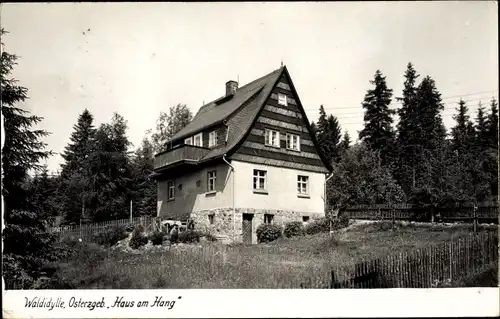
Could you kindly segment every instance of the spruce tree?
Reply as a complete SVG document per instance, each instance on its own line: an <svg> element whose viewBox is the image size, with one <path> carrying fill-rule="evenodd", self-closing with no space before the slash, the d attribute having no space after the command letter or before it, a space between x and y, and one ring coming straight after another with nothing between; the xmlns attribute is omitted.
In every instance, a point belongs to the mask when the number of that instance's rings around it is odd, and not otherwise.
<svg viewBox="0 0 500 319"><path fill-rule="evenodd" d="M488 116L487 124L488 138L488 143L489 147L496 149L498 149L498 104L495 98L494 97L491 101L491 108L490 112Z"/></svg>
<svg viewBox="0 0 500 319"><path fill-rule="evenodd" d="M351 142L350 136L348 132L346 130L340 143L339 147L342 153L342 154L349 149Z"/></svg>
<svg viewBox="0 0 500 319"><path fill-rule="evenodd" d="M487 118L484 112L484 108L481 102L479 102L476 120L475 131L475 144L481 152L485 150L486 147L487 149L488 139L488 127Z"/></svg>
<svg viewBox="0 0 500 319"><path fill-rule="evenodd" d="M132 160L133 180L133 210L136 215L149 215L151 216L156 215L157 203L157 186L155 181L151 177L154 167L154 148L151 142L146 138L144 138L140 147L136 151Z"/></svg>
<svg viewBox="0 0 500 319"><path fill-rule="evenodd" d="M397 125L397 157L396 178L408 196L411 192L411 190L416 184L416 164L415 157L418 145L415 135L418 129L417 101L417 86L416 82L419 76L411 63L408 63L404 76L405 80L404 85L402 103L402 107L398 109L399 121Z"/></svg>
<svg viewBox="0 0 500 319"><path fill-rule="evenodd" d="M491 194L495 199L498 195L498 155L499 151L498 146L498 104L494 97L491 101L491 109L487 119L487 141L486 143L488 147L487 150L487 158L486 165L485 169L489 176L488 178L490 186Z"/></svg>
<svg viewBox="0 0 500 319"><path fill-rule="evenodd" d="M339 160L339 150L338 145L340 141L341 135L341 129L337 118L331 114L327 116L322 104L320 107L320 115L317 124L316 135L320 150L324 155L330 162Z"/></svg>
<svg viewBox="0 0 500 319"><path fill-rule="evenodd" d="M124 218L128 216L129 201L132 197L131 191L132 187L132 173L128 151L130 144L126 135L127 124L123 117L115 113L110 124L106 123L101 125L97 130L95 135L96 143L95 151L89 156L90 178L92 189L84 200L87 216L94 222Z"/></svg>
<svg viewBox="0 0 500 319"><path fill-rule="evenodd" d="M2 187L4 220L3 239L3 275L7 289L24 289L33 287L35 280L43 275L42 268L49 259L52 253L52 245L54 238L47 230L47 222L43 215L36 214L36 208L30 200L29 181L29 173L43 168L39 161L48 158L52 153L45 150L46 144L40 140L49 134L46 130L32 129L43 120L42 118L31 114L17 105L27 100L27 88L18 85L18 81L11 77L11 72L16 64L17 56L3 51L0 58L1 102L1 109L4 125L4 145L2 151ZM2 38L7 32L1 29L0 34Z"/></svg>
<svg viewBox="0 0 500 319"><path fill-rule="evenodd" d="M412 189L412 201L428 205L438 205L440 198L439 180L441 172L438 172L436 168L439 160L439 155L443 152L442 148L445 144L446 131L440 114L444 108L441 99L441 95L436 88L434 80L430 77L426 76L417 88L416 97L416 123L417 125L415 135L412 142L415 146L414 164L414 186Z"/></svg>
<svg viewBox="0 0 500 319"><path fill-rule="evenodd" d="M375 87L367 91L362 106L365 110L364 117L364 128L359 134L360 140L366 143L372 150L380 152L383 165L389 164L393 155L394 137L394 132L392 126L393 121L392 116L395 112L389 109L392 96L392 89L387 88L386 79L378 69L374 76L374 80L369 82Z"/></svg>
<svg viewBox="0 0 500 319"><path fill-rule="evenodd" d="M468 108L462 98L459 103L459 107L457 109L457 114L453 116L454 120L456 121L456 125L452 129L453 147L459 154L463 154L472 148L471 142L475 136L474 132L472 130L472 123L468 114Z"/></svg>
<svg viewBox="0 0 500 319"><path fill-rule="evenodd" d="M61 155L64 161L61 167L61 185L58 200L62 209L65 224L79 224L85 209L84 205L88 198L92 196L90 173L90 164L89 162L91 154L95 151L95 136L96 130L93 125L93 116L86 108L79 116L77 122L73 127L74 129L70 137L70 143L66 146L64 151Z"/></svg>

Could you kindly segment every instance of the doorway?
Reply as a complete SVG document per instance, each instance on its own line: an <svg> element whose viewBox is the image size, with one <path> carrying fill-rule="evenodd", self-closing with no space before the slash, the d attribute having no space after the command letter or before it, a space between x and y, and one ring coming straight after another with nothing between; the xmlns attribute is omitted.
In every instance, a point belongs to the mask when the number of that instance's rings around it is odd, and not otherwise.
<svg viewBox="0 0 500 319"><path fill-rule="evenodd" d="M251 244L252 242L253 225L253 221L254 215L252 214L245 214L244 212L243 216L242 225L242 237L243 243Z"/></svg>

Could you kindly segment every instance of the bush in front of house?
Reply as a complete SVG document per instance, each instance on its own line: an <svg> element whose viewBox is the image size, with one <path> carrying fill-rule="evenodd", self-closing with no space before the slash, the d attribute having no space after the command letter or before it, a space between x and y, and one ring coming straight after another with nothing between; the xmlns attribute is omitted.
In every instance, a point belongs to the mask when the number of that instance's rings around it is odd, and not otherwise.
<svg viewBox="0 0 500 319"><path fill-rule="evenodd" d="M281 237L282 235L282 227L274 224L262 224L257 227L256 233L257 237L259 243L263 243L275 241Z"/></svg>
<svg viewBox="0 0 500 319"><path fill-rule="evenodd" d="M148 243L148 239L144 234L144 227L141 225L137 225L139 226L136 226L132 233L131 240L130 238L129 246L134 249L137 249L147 244Z"/></svg>
<svg viewBox="0 0 500 319"><path fill-rule="evenodd" d="M165 237L165 233L160 231L156 231L152 233L149 238L153 245L162 245L164 237Z"/></svg>
<svg viewBox="0 0 500 319"><path fill-rule="evenodd" d="M319 234L320 233L329 232L330 230L330 224L329 220L325 218L320 218L322 219L318 219L311 222L305 226L305 233L309 235Z"/></svg>
<svg viewBox="0 0 500 319"><path fill-rule="evenodd" d="M184 243L188 243L186 244L192 243L196 243L200 241L200 237L202 236L199 232L192 230L186 230L182 232L179 232L177 240L177 242Z"/></svg>
<svg viewBox="0 0 500 319"><path fill-rule="evenodd" d="M304 235L304 227L302 222L298 221L293 221L285 224L284 230L283 233L285 237L289 238L293 237L302 236Z"/></svg>
<svg viewBox="0 0 500 319"><path fill-rule="evenodd" d="M124 226L119 225L117 226L109 226L103 231L99 233L94 236L93 241L102 246L109 247L116 245L120 241L124 239L128 236Z"/></svg>

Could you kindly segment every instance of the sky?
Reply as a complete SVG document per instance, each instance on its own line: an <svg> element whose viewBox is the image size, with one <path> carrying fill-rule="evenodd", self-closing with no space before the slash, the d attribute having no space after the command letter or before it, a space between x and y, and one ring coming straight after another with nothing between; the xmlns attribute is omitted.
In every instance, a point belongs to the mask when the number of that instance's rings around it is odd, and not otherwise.
<svg viewBox="0 0 500 319"><path fill-rule="evenodd" d="M377 68L381 70L395 96L401 96L407 62L412 62L422 78L428 74L434 79L445 103L444 122L448 129L454 124L452 116L460 98L466 100L474 118L479 100L488 105L492 97L498 98L498 5L496 1L466 2L433 2L386 2L206 3L54 3L46 4L14 3L1 5L0 25L10 33L2 38L5 51L19 55L18 65L12 75L29 90L29 99L20 106L45 119L39 126L53 133L45 139L48 148L59 154L68 143L79 114L86 108L94 115L96 125L110 121L115 111L127 119L129 139L137 148L148 129L154 129L159 113L178 103L186 104L195 114L203 102L211 101L225 94L225 82L238 79L241 86L280 67L282 61L287 66L309 120L317 120L320 105L324 105L327 113L337 116L343 131L347 131L355 141L363 125L362 101ZM57 172L62 159L57 153L47 161L50 172ZM396 101L390 106L396 108L400 106Z"/></svg>

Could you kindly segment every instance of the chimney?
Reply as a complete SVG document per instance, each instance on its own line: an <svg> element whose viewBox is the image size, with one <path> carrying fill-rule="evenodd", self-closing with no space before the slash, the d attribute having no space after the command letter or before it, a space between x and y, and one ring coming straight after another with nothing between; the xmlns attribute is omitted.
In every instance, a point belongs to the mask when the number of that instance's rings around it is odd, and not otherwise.
<svg viewBox="0 0 500 319"><path fill-rule="evenodd" d="M235 93L235 92L238 88L238 82L231 80L227 82L226 83L226 96L228 96Z"/></svg>

